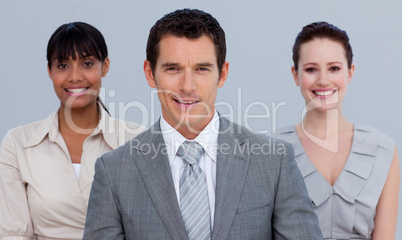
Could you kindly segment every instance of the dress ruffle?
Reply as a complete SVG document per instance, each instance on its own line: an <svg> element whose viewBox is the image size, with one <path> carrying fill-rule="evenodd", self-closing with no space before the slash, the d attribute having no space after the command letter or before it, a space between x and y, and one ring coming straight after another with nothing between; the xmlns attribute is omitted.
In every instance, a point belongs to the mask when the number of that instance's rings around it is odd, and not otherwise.
<svg viewBox="0 0 402 240"><path fill-rule="evenodd" d="M309 159L293 126L279 130L275 136L283 139L293 145L295 152L295 158L304 180L311 199L319 219L324 238L344 238L348 239L352 237L370 238L374 228L375 209L387 177L392 160L395 146L393 140L373 128L361 125L355 125L351 150L346 163L341 173L333 186L325 179Z"/></svg>

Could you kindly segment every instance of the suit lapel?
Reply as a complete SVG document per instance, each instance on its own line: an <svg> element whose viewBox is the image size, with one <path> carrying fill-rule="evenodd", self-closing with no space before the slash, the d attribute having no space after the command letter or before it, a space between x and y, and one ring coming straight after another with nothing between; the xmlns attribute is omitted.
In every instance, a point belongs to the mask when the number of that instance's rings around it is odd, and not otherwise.
<svg viewBox="0 0 402 240"><path fill-rule="evenodd" d="M187 233L185 229L175 191L168 158L166 152L166 148L160 128L160 122L158 121L154 126L149 129L149 133L144 135L143 139L140 139L141 143L137 148L138 150L143 152L142 159L136 159L136 163L140 174L152 200L164 224L172 239L182 240L183 239L188 239Z"/></svg>
<svg viewBox="0 0 402 240"><path fill-rule="evenodd" d="M243 138L241 134L233 134L241 128L238 126L234 127L233 124L224 118L220 118L220 132L218 139L218 144L220 148L217 158L216 187L215 209L214 224L212 239L227 239L229 231L235 216L240 201L243 188L247 173L249 162L249 155L247 152L247 140Z"/></svg>

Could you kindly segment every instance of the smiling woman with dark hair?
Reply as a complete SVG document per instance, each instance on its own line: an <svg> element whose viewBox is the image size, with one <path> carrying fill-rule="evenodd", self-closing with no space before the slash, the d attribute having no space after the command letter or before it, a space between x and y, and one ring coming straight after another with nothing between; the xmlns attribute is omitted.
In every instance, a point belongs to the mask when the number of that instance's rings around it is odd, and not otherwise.
<svg viewBox="0 0 402 240"><path fill-rule="evenodd" d="M318 22L306 25L296 38L293 50L293 63L292 72L295 83L299 87L306 104L306 113L302 121L298 124L278 131L277 136L291 143L295 150L295 158L305 182L316 213L318 217L321 230L325 239L359 239L382 240L394 239L397 219L399 184L399 162L397 149L393 140L374 128L347 121L342 111L342 103L354 72L353 55L351 46L346 32L326 22Z"/></svg>
<svg viewBox="0 0 402 240"><path fill-rule="evenodd" d="M94 164L97 157L118 147L137 134L143 128L138 125L110 118L99 98L102 78L108 73L110 62L105 41L101 33L91 25L80 22L61 25L50 38L47 49L48 73L53 83L55 92L60 101L60 108L44 120L10 130L5 137L1 146L0 155L0 239L24 240L29 239L54 239L75 240L82 239L89 195L94 173Z"/></svg>

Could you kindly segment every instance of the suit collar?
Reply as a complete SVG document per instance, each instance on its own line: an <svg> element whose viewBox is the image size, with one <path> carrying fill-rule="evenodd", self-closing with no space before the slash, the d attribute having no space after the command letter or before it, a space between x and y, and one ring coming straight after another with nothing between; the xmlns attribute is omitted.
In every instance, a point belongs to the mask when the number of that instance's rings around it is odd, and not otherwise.
<svg viewBox="0 0 402 240"><path fill-rule="evenodd" d="M220 116L220 133L218 139L218 147L219 145L217 160L216 185L215 213L214 220L214 227L212 239L226 239L237 211L238 206L246 177L250 158L249 153L244 147L247 146L248 141L242 133L245 129L236 124L231 122Z"/></svg>
<svg viewBox="0 0 402 240"><path fill-rule="evenodd" d="M225 118L220 116L220 123L218 141L218 147L216 181L216 188L215 209L213 239L226 239L235 216L240 199L247 173L249 161L249 151L244 151L244 147L248 140L242 133L245 129L236 124L229 121ZM175 191L167 154L166 148L161 131L160 124L158 120L152 127L135 139L139 144L132 148L143 153L138 155L142 158L136 159L137 167L161 218L172 239L188 239L187 233L185 229Z"/></svg>
<svg viewBox="0 0 402 240"><path fill-rule="evenodd" d="M166 146L164 142L160 126L160 120L158 120L151 128L131 141L138 141L133 148L143 153L136 155L139 158L134 159L140 174L152 200L164 224L172 239L182 240L188 238L182 218L175 191L168 158Z"/></svg>

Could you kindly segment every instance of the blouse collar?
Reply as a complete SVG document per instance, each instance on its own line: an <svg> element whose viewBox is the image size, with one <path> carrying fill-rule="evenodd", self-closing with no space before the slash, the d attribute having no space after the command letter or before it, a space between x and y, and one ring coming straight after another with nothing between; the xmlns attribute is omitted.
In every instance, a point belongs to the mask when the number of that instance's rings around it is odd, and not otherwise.
<svg viewBox="0 0 402 240"><path fill-rule="evenodd" d="M60 134L59 129L58 113L59 109L50 114L46 119L41 122L37 128L33 129L33 133L24 145L25 148L32 147L37 145L41 143L46 136L48 136L50 141L55 142L58 138ZM98 124L94 131L91 134L92 137L98 134L102 134L106 143L113 149L116 149L119 145L119 144L116 138L111 137L116 134L116 128L115 123L103 108L99 106L100 115L100 119Z"/></svg>

